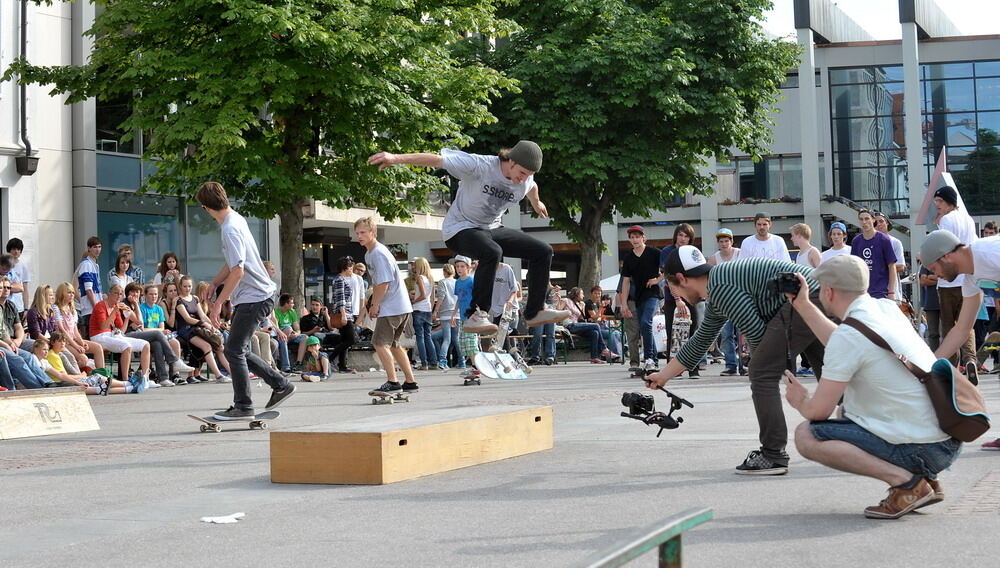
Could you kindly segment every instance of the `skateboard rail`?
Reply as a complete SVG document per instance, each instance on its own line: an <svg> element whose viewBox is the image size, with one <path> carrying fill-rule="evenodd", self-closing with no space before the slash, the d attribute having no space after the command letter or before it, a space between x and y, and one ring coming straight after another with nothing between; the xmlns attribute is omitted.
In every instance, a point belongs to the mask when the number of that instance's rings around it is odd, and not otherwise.
<svg viewBox="0 0 1000 568"><path fill-rule="evenodd" d="M659 567L676 568L682 567L682 554L681 539L683 533L713 518L713 510L709 508L692 508L657 522L638 531L625 543L595 554L574 566L578 568L614 568L630 562L654 548L658 548Z"/></svg>

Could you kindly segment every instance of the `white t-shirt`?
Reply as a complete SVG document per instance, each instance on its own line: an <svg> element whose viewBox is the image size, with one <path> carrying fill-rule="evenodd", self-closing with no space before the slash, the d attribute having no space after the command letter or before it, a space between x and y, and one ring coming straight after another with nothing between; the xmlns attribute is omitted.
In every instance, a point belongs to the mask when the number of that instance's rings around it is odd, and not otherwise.
<svg viewBox="0 0 1000 568"><path fill-rule="evenodd" d="M892 243L892 247L897 260L896 263L897 267L901 266L904 268L906 267L905 256L903 246L900 240L890 234L886 233ZM895 299L899 300L903 300L902 287L902 279L897 277L895 295Z"/></svg>
<svg viewBox="0 0 1000 568"><path fill-rule="evenodd" d="M10 270L11 282L30 283L31 277L27 265L22 256ZM25 311L24 297L23 292L11 293L10 299L17 308L18 313Z"/></svg>
<svg viewBox="0 0 1000 568"><path fill-rule="evenodd" d="M963 244L970 245L978 240L974 222L970 216L962 209L955 209L942 217L937 228L951 231L958 239ZM939 278L937 284L938 288L958 287L963 285L964 279L964 275L959 275L952 281L947 281Z"/></svg>
<svg viewBox="0 0 1000 568"><path fill-rule="evenodd" d="M490 313L493 318L501 315L508 300L512 293L520 289L520 285L511 266L506 264L499 264L496 271Z"/></svg>
<svg viewBox="0 0 1000 568"><path fill-rule="evenodd" d="M442 151L443 167L453 176L460 180L455 198L447 213L442 225L444 241L449 239L464 229L475 228L492 229L500 226L502 217L506 210L520 202L534 184L533 175L519 184L513 184L501 172L499 157L471 154L456 150L446 149Z"/></svg>
<svg viewBox="0 0 1000 568"><path fill-rule="evenodd" d="M732 250L734 251L731 257L727 260L722 259L721 251L717 251L711 256L715 260L715 264L718 265L731 261L739 259L741 253L741 249L734 247Z"/></svg>
<svg viewBox="0 0 1000 568"><path fill-rule="evenodd" d="M913 443L932 443L947 440L950 436L940 430L934 410L925 388L892 353L876 345L855 329L846 325L839 325L832 334L825 350L822 379L847 383L843 401L844 415L862 427L892 444ZM860 320L885 340L898 353L903 355L920 369L929 370L937 358L912 327L895 302L886 299L878 300L865 294L856 299L848 308L846 316Z"/></svg>
<svg viewBox="0 0 1000 568"><path fill-rule="evenodd" d="M740 249L740 259L755 258L767 258L791 262L791 258L784 241L779 235L769 234L767 240L762 241L758 239L756 235L752 235L746 238L742 243Z"/></svg>
<svg viewBox="0 0 1000 568"><path fill-rule="evenodd" d="M412 311L431 312L431 305L430 298L433 293L429 280L426 276L420 276L414 276L414 286L419 288L416 295L418 298L421 294L425 297L423 299L412 303Z"/></svg>
<svg viewBox="0 0 1000 568"><path fill-rule="evenodd" d="M388 283L387 290L381 301L379 308L379 317L405 314L413 312L411 306L404 279L392 254L384 244L376 242L375 247L365 253L365 263L373 280L374 285Z"/></svg>
<svg viewBox="0 0 1000 568"><path fill-rule="evenodd" d="M972 274L965 277L962 286L963 297L971 297L981 292L980 282L987 281L1000 281L1000 235L980 239L969 245L972 251L974 267Z"/></svg>
<svg viewBox="0 0 1000 568"><path fill-rule="evenodd" d="M816 268L818 266L812 266L810 256L812 251L816 248L811 246L807 249L799 251L794 262L802 266L806 266L810 268ZM823 261L821 256L820 263Z"/></svg>
<svg viewBox="0 0 1000 568"><path fill-rule="evenodd" d="M234 307L247 303L257 303L273 297L276 291L276 286L269 276L261 258L257 245L244 217L234 210L230 211L221 225L222 249L227 266L231 269L241 265L245 273L231 294L230 301Z"/></svg>
<svg viewBox="0 0 1000 568"><path fill-rule="evenodd" d="M820 265L827 261L836 256L847 254L851 254L851 250L850 246L846 246L841 249L835 249L831 248L826 250L821 253L821 258Z"/></svg>
<svg viewBox="0 0 1000 568"><path fill-rule="evenodd" d="M365 282L363 277L357 274L351 274L351 289L352 293L351 304L351 314L356 317L360 315L365 296Z"/></svg>

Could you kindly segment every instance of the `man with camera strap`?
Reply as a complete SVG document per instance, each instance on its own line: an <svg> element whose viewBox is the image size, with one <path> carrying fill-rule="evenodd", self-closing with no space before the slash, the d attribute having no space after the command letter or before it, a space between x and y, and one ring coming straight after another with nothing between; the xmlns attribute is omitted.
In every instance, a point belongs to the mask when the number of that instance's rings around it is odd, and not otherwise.
<svg viewBox="0 0 1000 568"><path fill-rule="evenodd" d="M749 373L753 401L759 425L760 449L750 452L744 462L736 467L736 473L743 475L782 475L788 472L787 433L779 386L783 371L794 366L794 358L805 352L819 377L822 369L823 346L802 319L791 308L783 292L797 292L799 282L792 272L805 276L812 295L818 293L819 286L810 276L812 268L786 261L762 258L740 259L712 267L696 247L683 245L669 255L665 264L667 279L685 299L694 302L707 297L706 319L692 337L662 370L649 376L651 389L662 386L688 369L695 368L727 321L732 321L745 335L752 349Z"/></svg>

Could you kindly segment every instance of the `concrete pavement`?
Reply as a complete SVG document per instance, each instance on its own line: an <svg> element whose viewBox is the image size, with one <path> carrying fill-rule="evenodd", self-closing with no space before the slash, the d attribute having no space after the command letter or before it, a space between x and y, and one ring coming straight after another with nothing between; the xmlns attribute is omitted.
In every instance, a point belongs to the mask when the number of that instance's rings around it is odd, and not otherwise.
<svg viewBox="0 0 1000 568"><path fill-rule="evenodd" d="M230 385L210 384L160 389L141 395L90 397L102 430L63 436L0 442L0 467L4 481L0 506L0 564L7 566L241 565L404 566L563 566L623 540L634 530L689 507L712 506L717 518L684 536L687 566L925 566L998 564L989 546L1000 525L1000 452L982 452L972 443L943 479L946 501L897 521L867 520L860 513L885 495L883 483L842 474L804 460L794 452L789 476L756 478L733 475L733 469L757 443L756 423L745 377L718 377L718 366L700 380L679 379L669 386L697 406L681 411L685 424L656 438L656 429L619 417L621 392L641 387L621 366L574 364L538 368L528 381L488 381L479 387L462 387L455 371L418 373L421 391L409 404L372 406L365 392L383 381L381 374L298 384L300 391L280 408L283 416L270 427L278 429L463 405L550 404L555 408L556 443L553 450L384 486L311 486L270 484L268 477L268 434L235 427L220 434L201 434L185 413L202 414L229 404ZM982 388L992 410L1000 416L1000 380L986 375ZM246 512L238 525L208 525L198 518ZM789 430L801 420L788 408ZM260 405L266 400L266 388L254 389ZM666 397L657 393L657 404L666 407ZM651 555L634 564L653 565ZM1000 435L999 427L981 441Z"/></svg>

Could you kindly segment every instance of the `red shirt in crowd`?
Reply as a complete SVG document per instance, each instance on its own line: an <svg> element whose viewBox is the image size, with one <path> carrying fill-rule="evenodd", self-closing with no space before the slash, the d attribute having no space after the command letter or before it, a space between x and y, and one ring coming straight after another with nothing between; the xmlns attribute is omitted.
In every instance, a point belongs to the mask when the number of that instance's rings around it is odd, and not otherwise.
<svg viewBox="0 0 1000 568"><path fill-rule="evenodd" d="M106 302L102 301L95 306L91 315L89 323L90 335L93 336L108 330L102 330L101 325L109 316L110 311ZM116 312L112 328L124 330L125 326L122 311Z"/></svg>

